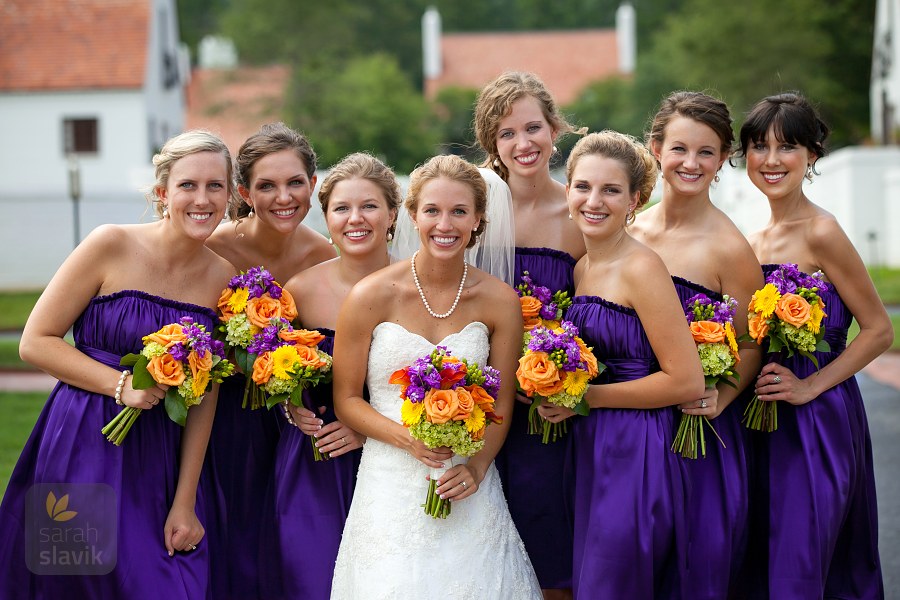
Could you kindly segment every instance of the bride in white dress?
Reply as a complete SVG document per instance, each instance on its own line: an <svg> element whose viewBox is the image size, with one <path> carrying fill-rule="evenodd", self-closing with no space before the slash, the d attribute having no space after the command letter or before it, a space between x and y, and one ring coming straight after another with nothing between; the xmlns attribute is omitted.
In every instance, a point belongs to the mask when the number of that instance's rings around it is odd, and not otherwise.
<svg viewBox="0 0 900 600"><path fill-rule="evenodd" d="M340 311L334 350L334 406L341 421L366 436L355 493L341 541L332 586L332 598L398 599L449 598L541 599L540 588L523 545L510 517L493 460L505 437L515 394L515 372L522 333L520 306L515 292L501 281L464 263L464 252L483 229L486 198L485 184L476 167L455 156L438 156L412 172L406 206L420 234L421 250L414 256L368 276L354 287ZM494 408L506 422L486 428L484 448L462 465L454 466L439 478L437 492L452 501L452 512L447 519L432 519L422 508L428 486L427 474L452 456L447 448L430 449L411 437L400 421L400 387L387 382L391 374L430 352L437 345L447 346L454 356L499 369L503 383ZM368 385L370 401L362 399L363 385Z"/></svg>

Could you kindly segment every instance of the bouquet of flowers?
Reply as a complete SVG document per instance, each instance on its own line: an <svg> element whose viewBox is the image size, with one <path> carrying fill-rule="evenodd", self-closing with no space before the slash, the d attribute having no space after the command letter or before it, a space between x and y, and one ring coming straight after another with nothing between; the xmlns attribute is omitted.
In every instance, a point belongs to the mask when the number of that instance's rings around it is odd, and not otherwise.
<svg viewBox="0 0 900 600"><path fill-rule="evenodd" d="M412 365L396 371L389 377L389 383L401 385L400 396L404 401L401 407L401 419L413 438L421 441L430 448L449 447L456 455L443 468L432 470L424 507L425 513L435 518L446 518L451 512L450 501L436 495L436 480L453 465L453 459L472 456L483 448L485 430L489 422L502 423L502 418L494 413L494 403L500 387L499 371L488 366L483 368L453 356L446 347L438 346L431 353L416 360Z"/></svg>
<svg viewBox="0 0 900 600"><path fill-rule="evenodd" d="M233 352L238 367L245 373L250 373L253 367L254 358L247 349L255 335L270 324L270 320L283 318L291 321L297 317L296 305L290 294L279 285L264 267L260 266L250 269L231 279L221 295L218 304L221 324L218 329L224 336L225 342ZM246 408L250 399L250 409L257 409L265 405L265 396L248 376L242 406Z"/></svg>
<svg viewBox="0 0 900 600"><path fill-rule="evenodd" d="M250 379L260 388L266 406L270 409L277 404L289 402L295 406L303 406L302 391L331 379L332 357L316 347L326 337L319 332L294 328L286 318L272 318L271 323L254 336L247 349L251 358ZM315 445L315 440L311 440L315 461L326 459Z"/></svg>
<svg viewBox="0 0 900 600"><path fill-rule="evenodd" d="M694 296L685 303L685 314L700 357L707 388L715 387L720 381L736 388L735 382L730 379L739 380L739 374L732 368L740 361L733 321L737 306L737 301L725 294L723 301L718 302L701 293ZM724 448L724 444L707 417L695 415L682 414L671 449L686 458L696 459L698 446L702 456L706 458L706 443L703 425L707 425L716 436Z"/></svg>
<svg viewBox="0 0 900 600"><path fill-rule="evenodd" d="M578 329L570 322L562 320L564 312L572 303L566 292L561 291L551 294L548 288L535 285L527 271L522 276L523 283L517 286L521 304L525 329L522 355L516 375L520 390L533 400L529 410L529 434L542 434L542 443L554 442L567 432L567 421L551 423L543 419L537 411L537 407L544 401L571 409L585 417L590 409L584 399L588 381L604 370L605 366L600 364L578 334Z"/></svg>
<svg viewBox="0 0 900 600"><path fill-rule="evenodd" d="M168 385L164 406L169 417L178 424L184 426L188 408L200 403L214 381L219 383L233 372L234 365L225 359L224 345L213 338L203 325L195 323L190 317L183 317L180 322L166 325L156 332L142 338L144 347L140 354L128 354L121 359L120 365L133 367L132 387L137 390L147 389L157 384ZM127 406L100 431L115 445L121 445L142 409Z"/></svg>
<svg viewBox="0 0 900 600"><path fill-rule="evenodd" d="M749 334L741 339L753 339L759 344L768 339L768 353L785 352L790 358L795 352L809 359L818 369L818 361L812 352L826 352L830 350L829 344L823 339L824 329L821 324L826 315L824 302L818 292L828 291L823 272L818 271L810 275L801 272L796 264L783 264L767 276L764 288L756 291L750 301L748 319ZM775 402L762 402L755 394L745 410L743 421L749 428L769 432L777 430L777 407Z"/></svg>

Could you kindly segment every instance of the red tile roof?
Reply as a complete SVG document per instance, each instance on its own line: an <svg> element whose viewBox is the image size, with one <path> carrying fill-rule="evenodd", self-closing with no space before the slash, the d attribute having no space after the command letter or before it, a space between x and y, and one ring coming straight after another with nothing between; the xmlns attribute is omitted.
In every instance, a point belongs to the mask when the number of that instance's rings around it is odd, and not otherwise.
<svg viewBox="0 0 900 600"><path fill-rule="evenodd" d="M564 31L469 33L443 34L441 46L443 71L440 77L425 81L426 97L433 98L439 89L451 85L479 89L506 70L521 70L534 72L543 80L560 104L571 103L586 85L618 73L618 54L615 29L592 29Z"/></svg>
<svg viewBox="0 0 900 600"><path fill-rule="evenodd" d="M284 119L282 115L287 84L290 76L291 69L283 64L263 67L253 67L245 66L232 69L193 69L187 92L187 111L185 127L189 129L200 128L206 129L220 136L234 155L241 144L263 124Z"/></svg>
<svg viewBox="0 0 900 600"><path fill-rule="evenodd" d="M147 59L151 4L149 0L0 0L0 91L31 91L138 88L143 86Z"/></svg>

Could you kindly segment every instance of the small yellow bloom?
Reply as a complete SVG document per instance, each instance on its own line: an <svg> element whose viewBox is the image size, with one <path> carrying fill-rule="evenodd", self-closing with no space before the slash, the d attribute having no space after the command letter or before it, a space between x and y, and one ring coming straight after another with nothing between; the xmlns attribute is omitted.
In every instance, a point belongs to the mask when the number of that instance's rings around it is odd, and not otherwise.
<svg viewBox="0 0 900 600"><path fill-rule="evenodd" d="M822 319L827 315L823 310L822 303L816 302L811 305L810 312L810 319L806 325L809 331L814 334L819 334Z"/></svg>
<svg viewBox="0 0 900 600"><path fill-rule="evenodd" d="M244 287L236 289L228 301L229 307L233 313L238 314L243 313L247 304L249 296L249 292L248 288L242 288Z"/></svg>
<svg viewBox="0 0 900 600"><path fill-rule="evenodd" d="M754 312L761 313L764 319L768 319L773 313L781 296L774 284L768 283L762 289L757 291L754 295L751 307Z"/></svg>
<svg viewBox="0 0 900 600"><path fill-rule="evenodd" d="M414 403L408 399L403 402L401 409L401 419L404 425L408 426L412 426L416 424L421 420L421 416L424 410L424 403L422 402Z"/></svg>
<svg viewBox="0 0 900 600"><path fill-rule="evenodd" d="M481 430L485 427L485 413L479 406L475 405L469 417L465 421L465 425L468 432L474 434Z"/></svg>
<svg viewBox="0 0 900 600"><path fill-rule="evenodd" d="M281 380L288 380L292 378L291 372L294 366L299 360L299 356L295 347L286 345L278 347L272 354L273 375Z"/></svg>
<svg viewBox="0 0 900 600"><path fill-rule="evenodd" d="M543 320L544 327L556 333L562 333L565 331L561 327L560 321L554 320Z"/></svg>
<svg viewBox="0 0 900 600"><path fill-rule="evenodd" d="M738 357L738 345L736 339L735 331L733 326L731 322L725 322L725 328L726 340L728 345L735 357Z"/></svg>
<svg viewBox="0 0 900 600"><path fill-rule="evenodd" d="M204 393L207 385L210 379L210 375L209 371L201 370L193 377L191 389L193 395L198 399L197 404Z"/></svg>
<svg viewBox="0 0 900 600"><path fill-rule="evenodd" d="M564 390L569 396L579 397L583 395L586 389L590 376L588 372L579 369L579 370L572 372L567 372L564 382Z"/></svg>

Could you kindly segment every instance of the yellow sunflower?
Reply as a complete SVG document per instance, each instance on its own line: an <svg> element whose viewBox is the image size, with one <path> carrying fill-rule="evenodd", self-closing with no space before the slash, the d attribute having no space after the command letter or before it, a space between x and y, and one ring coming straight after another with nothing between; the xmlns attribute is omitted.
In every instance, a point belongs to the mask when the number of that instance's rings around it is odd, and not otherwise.
<svg viewBox="0 0 900 600"><path fill-rule="evenodd" d="M768 319L773 313L781 296L774 284L769 283L759 290L754 294L751 308L754 312L761 313L763 318Z"/></svg>
<svg viewBox="0 0 900 600"><path fill-rule="evenodd" d="M584 394L590 376L588 372L582 370L578 370L573 372L567 372L564 382L564 390L569 396L579 397Z"/></svg>
<svg viewBox="0 0 900 600"><path fill-rule="evenodd" d="M234 291L228 302L229 307L233 313L238 314L243 313L247 304L249 296L249 292L248 288L242 287Z"/></svg>
<svg viewBox="0 0 900 600"><path fill-rule="evenodd" d="M403 402L401 409L401 419L404 425L408 426L412 426L416 424L421 420L421 416L424 410L424 403L422 402L414 403L408 399Z"/></svg>
<svg viewBox="0 0 900 600"><path fill-rule="evenodd" d="M210 372L205 370L199 370L193 379L191 392L198 400L203 394L210 379Z"/></svg>
<svg viewBox="0 0 900 600"><path fill-rule="evenodd" d="M738 355L738 347L734 328L731 322L725 322L725 331L726 339L727 343L733 354L737 357Z"/></svg>
<svg viewBox="0 0 900 600"><path fill-rule="evenodd" d="M292 374L290 372L299 360L297 350L292 346L287 345L278 347L272 354L273 375L281 380L288 380L292 378Z"/></svg>
<svg viewBox="0 0 900 600"><path fill-rule="evenodd" d="M810 318L806 325L809 331L814 334L819 334L822 319L827 315L823 310L822 303L820 302L811 303L810 312Z"/></svg>
<svg viewBox="0 0 900 600"><path fill-rule="evenodd" d="M481 430L485 427L485 413L479 406L475 405L469 417L465 421L465 425L468 432L474 434Z"/></svg>

